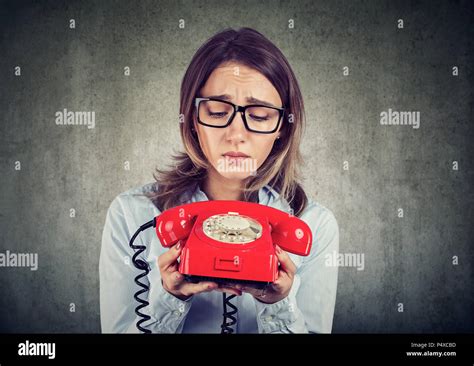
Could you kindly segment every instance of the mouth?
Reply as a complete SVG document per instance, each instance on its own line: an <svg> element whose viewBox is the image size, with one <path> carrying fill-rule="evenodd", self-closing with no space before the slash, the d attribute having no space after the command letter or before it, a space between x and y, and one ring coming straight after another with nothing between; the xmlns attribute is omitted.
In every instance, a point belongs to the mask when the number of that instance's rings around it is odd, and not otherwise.
<svg viewBox="0 0 474 366"><path fill-rule="evenodd" d="M234 152L230 151L232 152L227 152L223 154L223 156L232 159L237 159L237 160L249 158L250 156L241 152Z"/></svg>

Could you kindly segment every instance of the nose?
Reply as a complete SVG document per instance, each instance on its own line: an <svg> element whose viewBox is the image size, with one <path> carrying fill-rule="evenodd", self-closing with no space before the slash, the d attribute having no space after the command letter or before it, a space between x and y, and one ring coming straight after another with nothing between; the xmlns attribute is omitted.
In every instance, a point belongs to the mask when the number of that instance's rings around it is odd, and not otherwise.
<svg viewBox="0 0 474 366"><path fill-rule="evenodd" d="M242 142L246 140L248 132L245 127L243 119L241 112L237 112L234 117L230 125L226 129L226 139L231 142L234 143Z"/></svg>

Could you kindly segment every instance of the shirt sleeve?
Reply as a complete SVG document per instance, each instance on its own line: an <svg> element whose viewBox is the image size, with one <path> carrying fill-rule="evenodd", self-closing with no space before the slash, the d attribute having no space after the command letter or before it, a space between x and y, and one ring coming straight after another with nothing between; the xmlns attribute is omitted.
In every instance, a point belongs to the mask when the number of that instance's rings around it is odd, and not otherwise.
<svg viewBox="0 0 474 366"><path fill-rule="evenodd" d="M135 309L138 304L134 298L134 294L140 289L134 282L135 277L140 273L134 266L131 259L134 252L128 245L132 234L128 229L126 212L128 207L119 195L111 204L107 213L102 236L102 243L99 263L101 324L103 333L140 333L135 324L140 319L135 313ZM155 260L153 263L149 263L151 270L148 276L141 279L143 283L150 287L149 291L139 296L142 298L148 300L150 304L140 311L152 317L149 321L142 323L142 327L149 329L154 333L181 333L184 321L193 301L192 297L186 301L180 300L163 289L159 270Z"/></svg>
<svg viewBox="0 0 474 366"><path fill-rule="evenodd" d="M339 251L339 231L337 222L334 216L329 210L325 210L324 214L320 220L314 217L308 216L309 223L319 221L319 225L313 231L313 247L309 256L303 259L302 263L298 269L289 295L285 299L273 304L265 304L255 299L257 314L257 321L259 333L331 333L334 313L337 288L338 272L338 266L326 266L326 258Z"/></svg>

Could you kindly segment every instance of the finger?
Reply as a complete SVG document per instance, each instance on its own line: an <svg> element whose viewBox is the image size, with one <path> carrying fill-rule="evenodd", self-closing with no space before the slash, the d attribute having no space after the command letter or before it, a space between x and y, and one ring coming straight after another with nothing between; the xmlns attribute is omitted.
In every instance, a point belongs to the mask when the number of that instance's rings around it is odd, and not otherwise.
<svg viewBox="0 0 474 366"><path fill-rule="evenodd" d="M166 252L158 257L158 265L161 271L168 270L168 268L176 264L175 262L180 255L182 250L182 245L181 241L178 241L178 243L172 247ZM173 268L171 268L172 270L173 272Z"/></svg>
<svg viewBox="0 0 474 366"><path fill-rule="evenodd" d="M288 272L287 272L281 268L280 268L278 272L278 276L277 278L273 283L279 284L280 283L284 281L290 280L292 281L295 275Z"/></svg>
<svg viewBox="0 0 474 366"><path fill-rule="evenodd" d="M234 286L233 287L240 290L246 289L245 290L255 289L253 290L261 290L264 285L260 284L244 283L238 283Z"/></svg>
<svg viewBox="0 0 474 366"><path fill-rule="evenodd" d="M176 260L174 263L168 266L165 270L167 273L171 273L178 272L179 266L178 262Z"/></svg>
<svg viewBox="0 0 474 366"><path fill-rule="evenodd" d="M238 288L243 292L245 292L250 294L253 296L257 296L257 297L261 295L263 290L261 289L257 289L253 287L240 286L242 287Z"/></svg>
<svg viewBox="0 0 474 366"><path fill-rule="evenodd" d="M203 292L208 292L214 290L218 288L218 284L214 282L208 281L204 281L196 283L191 283L187 282L182 285L180 289L180 290L185 296L189 296Z"/></svg>
<svg viewBox="0 0 474 366"><path fill-rule="evenodd" d="M184 280L184 276L180 273L177 271L173 273L166 272L162 273L162 277L161 279L164 286L167 290L178 290Z"/></svg>
<svg viewBox="0 0 474 366"><path fill-rule="evenodd" d="M183 275L177 271L176 271L173 273L168 274L167 283L170 283L173 288L173 289L179 287L185 279Z"/></svg>
<svg viewBox="0 0 474 366"><path fill-rule="evenodd" d="M282 274L278 279L271 284L271 289L276 292L280 293L281 292L289 286L288 284L291 282L291 277L290 279L289 275L284 272L281 272Z"/></svg>
<svg viewBox="0 0 474 366"><path fill-rule="evenodd" d="M289 256L287 252L283 250L277 245L275 247L277 256L279 261L281 265L281 269L287 273L292 277L293 277L297 270L296 266Z"/></svg>

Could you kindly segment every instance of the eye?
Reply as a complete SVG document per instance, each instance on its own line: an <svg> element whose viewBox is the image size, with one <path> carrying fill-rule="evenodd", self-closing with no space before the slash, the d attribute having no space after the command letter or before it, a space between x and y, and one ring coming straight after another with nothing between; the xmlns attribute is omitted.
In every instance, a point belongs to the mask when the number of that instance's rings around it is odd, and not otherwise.
<svg viewBox="0 0 474 366"><path fill-rule="evenodd" d="M250 117L254 120L260 122L267 121L269 119L268 116L259 116L252 114L250 114Z"/></svg>
<svg viewBox="0 0 474 366"><path fill-rule="evenodd" d="M227 114L227 112L209 112L209 115L212 117L217 118L221 118L226 116Z"/></svg>

